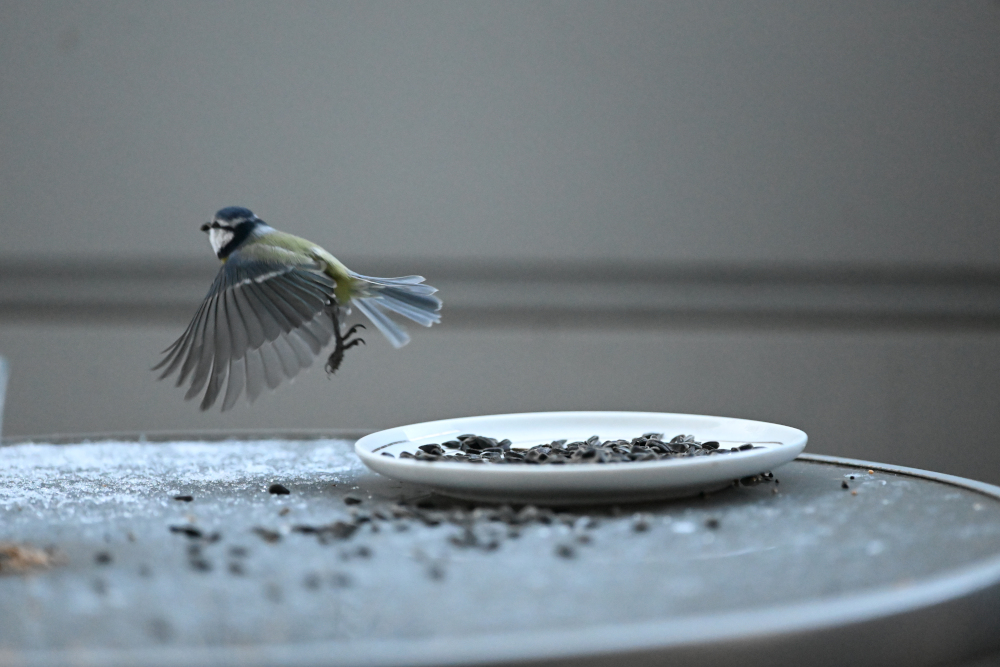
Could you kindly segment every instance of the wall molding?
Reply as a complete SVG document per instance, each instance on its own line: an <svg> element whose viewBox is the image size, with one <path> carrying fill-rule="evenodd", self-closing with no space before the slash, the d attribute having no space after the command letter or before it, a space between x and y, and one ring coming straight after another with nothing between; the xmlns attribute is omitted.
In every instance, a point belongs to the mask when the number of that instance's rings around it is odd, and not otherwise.
<svg viewBox="0 0 1000 667"><path fill-rule="evenodd" d="M373 275L420 273L440 289L445 304L444 321L451 327L616 327L917 328L1000 329L1000 268L857 265L757 265L661 263L656 265L601 261L389 261L383 258L353 258L347 263ZM186 323L207 291L218 265L208 261L3 261L0 265L0 318L4 322L59 322Z"/></svg>

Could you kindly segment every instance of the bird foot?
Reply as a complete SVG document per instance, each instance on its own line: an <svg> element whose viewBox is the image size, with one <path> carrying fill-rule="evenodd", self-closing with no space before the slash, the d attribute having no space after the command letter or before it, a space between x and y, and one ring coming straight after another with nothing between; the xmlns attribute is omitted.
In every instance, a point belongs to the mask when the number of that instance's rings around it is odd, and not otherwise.
<svg viewBox="0 0 1000 667"><path fill-rule="evenodd" d="M337 371L342 363L345 351L359 344L365 344L365 342L361 337L350 338L355 335L358 329L365 329L366 327L360 323L352 326L345 332L341 332L338 319L334 315L334 329L336 341L335 348L328 358L325 368L328 374L331 375Z"/></svg>

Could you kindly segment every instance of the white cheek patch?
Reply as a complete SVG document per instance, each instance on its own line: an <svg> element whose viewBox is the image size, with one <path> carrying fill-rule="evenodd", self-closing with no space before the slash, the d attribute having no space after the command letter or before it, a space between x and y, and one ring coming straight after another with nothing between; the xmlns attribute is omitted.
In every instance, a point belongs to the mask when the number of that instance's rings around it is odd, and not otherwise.
<svg viewBox="0 0 1000 667"><path fill-rule="evenodd" d="M233 238L234 234L232 230L221 228L211 228L209 231L209 238L214 252L218 255L221 249L227 245Z"/></svg>

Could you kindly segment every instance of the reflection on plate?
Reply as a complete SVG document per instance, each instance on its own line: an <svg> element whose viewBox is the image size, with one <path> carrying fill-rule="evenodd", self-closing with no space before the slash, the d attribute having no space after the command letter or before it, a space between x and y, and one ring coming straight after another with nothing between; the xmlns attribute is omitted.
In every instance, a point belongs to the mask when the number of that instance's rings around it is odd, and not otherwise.
<svg viewBox="0 0 1000 667"><path fill-rule="evenodd" d="M791 427L742 419L682 414L631 412L550 412L482 416L426 422L384 430L361 438L355 445L355 451L368 468L393 479L429 486L439 493L465 498L502 502L527 502L551 504L579 504L633 501L687 496L723 488L736 479L771 470L795 458L806 446L807 434ZM551 465L433 462L397 458L401 452L415 452L420 445L445 442L466 433L511 440L513 448L525 448L559 439L584 440L596 434L603 440L633 438L649 432L661 433L668 439L680 434L694 435L697 442L717 441L724 447L753 443L757 447L737 453L645 462Z"/></svg>

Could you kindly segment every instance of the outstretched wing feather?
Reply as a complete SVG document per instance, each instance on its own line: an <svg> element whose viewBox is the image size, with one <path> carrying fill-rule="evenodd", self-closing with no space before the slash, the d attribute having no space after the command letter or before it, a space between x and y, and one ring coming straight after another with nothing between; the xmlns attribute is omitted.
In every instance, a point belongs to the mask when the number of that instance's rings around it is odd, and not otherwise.
<svg viewBox="0 0 1000 667"><path fill-rule="evenodd" d="M191 382L185 397L192 398L205 390L201 406L203 410L215 404L224 387L223 410L231 408L243 392L252 402L266 386L274 388L286 377L293 377L310 363L333 336L333 321L330 313L334 281L324 274L316 273L319 267L311 264L291 268L233 254L219 272L208 295L181 336L164 351L164 357L153 369L164 369L160 379L178 373L178 386Z"/></svg>
<svg viewBox="0 0 1000 667"><path fill-rule="evenodd" d="M262 326L255 314L254 310L249 301L245 290L237 288L229 290L238 308L240 315L240 320L247 338L247 350L257 349L266 342L266 337Z"/></svg>
<svg viewBox="0 0 1000 667"><path fill-rule="evenodd" d="M251 346L248 334L248 328L237 302L237 291L229 289L225 291L225 304L229 326L229 359L241 359Z"/></svg>
<svg viewBox="0 0 1000 667"><path fill-rule="evenodd" d="M222 411L227 411L233 407L243 391L245 383L245 362L243 358L239 358L229 362L229 373L226 391L223 401Z"/></svg>
<svg viewBox="0 0 1000 667"><path fill-rule="evenodd" d="M252 309L254 317L260 324L263 331L265 340L269 342L272 341L280 335L281 329L278 323L271 314L268 308L263 302L255 284L248 283L240 287Z"/></svg>
<svg viewBox="0 0 1000 667"><path fill-rule="evenodd" d="M186 351L184 361L180 369L177 386L183 385L196 366L203 348L205 339L205 329L212 313L213 304L213 297L209 297L205 308L200 312L197 324L194 330Z"/></svg>
<svg viewBox="0 0 1000 667"><path fill-rule="evenodd" d="M248 351L244 359L245 363L246 385L246 392L248 400L252 403L260 394L264 386L265 382L263 363L260 354L259 349Z"/></svg>
<svg viewBox="0 0 1000 667"><path fill-rule="evenodd" d="M281 362L275 349L274 345L264 345L258 352L263 362L263 367L264 375L267 387L273 390L280 384L282 377L282 373Z"/></svg>
<svg viewBox="0 0 1000 667"><path fill-rule="evenodd" d="M206 410L214 404L222 388L232 357L231 351L233 331L229 323L227 294L224 292L217 296L217 303L215 309L216 322L215 327L215 343L212 367L204 397L200 407L202 411Z"/></svg>

